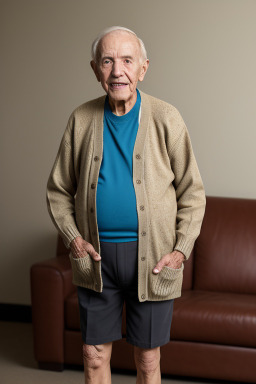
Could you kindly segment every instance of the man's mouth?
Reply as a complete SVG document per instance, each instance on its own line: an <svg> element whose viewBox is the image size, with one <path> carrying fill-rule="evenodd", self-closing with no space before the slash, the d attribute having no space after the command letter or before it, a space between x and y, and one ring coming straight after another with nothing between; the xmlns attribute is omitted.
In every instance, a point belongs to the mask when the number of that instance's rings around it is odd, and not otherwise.
<svg viewBox="0 0 256 384"><path fill-rule="evenodd" d="M118 89L123 88L129 84L123 83L110 83L110 87L114 89Z"/></svg>

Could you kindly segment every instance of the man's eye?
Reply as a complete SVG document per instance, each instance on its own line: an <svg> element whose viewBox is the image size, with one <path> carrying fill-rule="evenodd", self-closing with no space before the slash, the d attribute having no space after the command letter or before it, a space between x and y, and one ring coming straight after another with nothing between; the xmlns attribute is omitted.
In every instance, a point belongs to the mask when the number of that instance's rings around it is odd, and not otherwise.
<svg viewBox="0 0 256 384"><path fill-rule="evenodd" d="M129 63L128 64L132 62L128 59L125 59L125 63Z"/></svg>
<svg viewBox="0 0 256 384"><path fill-rule="evenodd" d="M110 64L110 60L105 60L104 59L103 64Z"/></svg>

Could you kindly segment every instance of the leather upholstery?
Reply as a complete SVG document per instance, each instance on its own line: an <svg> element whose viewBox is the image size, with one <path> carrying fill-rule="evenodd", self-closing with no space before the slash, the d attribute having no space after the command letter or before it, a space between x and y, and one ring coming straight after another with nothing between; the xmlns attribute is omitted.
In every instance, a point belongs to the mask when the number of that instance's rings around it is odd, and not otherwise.
<svg viewBox="0 0 256 384"><path fill-rule="evenodd" d="M207 291L195 291L184 292L181 298L177 299L174 304L174 312L171 335L171 340L189 341L233 346L250 347L256 348L256 300L254 295L243 295L234 293L230 293Z"/></svg>
<svg viewBox="0 0 256 384"><path fill-rule="evenodd" d="M185 264L182 297L175 299L172 325L169 343L161 347L161 373L187 376L192 376L212 379L248 382L256 382L256 372L255 368L256 354L256 240L255 232L256 212L256 200L227 198L207 197L206 211L201 232L189 259ZM57 257L53 259L34 264L31 268L31 291L35 357L40 368L63 369L63 364L82 364L82 343L76 287L72 283L72 275L68 251L58 235ZM124 305L122 330L124 339L114 342L111 363L112 368L136 369L133 357L133 347L125 341L126 324L125 319L126 310Z"/></svg>
<svg viewBox="0 0 256 384"><path fill-rule="evenodd" d="M196 257L194 268L194 289L251 294L256 294L256 286L255 282L256 270L256 262L255 258L256 254L256 200L220 198L207 198L207 208L201 232L195 247Z"/></svg>

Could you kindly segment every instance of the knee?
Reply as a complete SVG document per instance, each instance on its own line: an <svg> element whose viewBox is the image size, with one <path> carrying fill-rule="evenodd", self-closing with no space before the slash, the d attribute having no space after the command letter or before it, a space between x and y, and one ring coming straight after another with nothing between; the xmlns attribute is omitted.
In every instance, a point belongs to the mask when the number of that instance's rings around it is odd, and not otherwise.
<svg viewBox="0 0 256 384"><path fill-rule="evenodd" d="M146 375L150 375L159 369L160 361L160 347L159 347L152 349L144 349L136 347L135 346L134 353L135 361L137 369Z"/></svg>
<svg viewBox="0 0 256 384"><path fill-rule="evenodd" d="M102 345L91 345L83 344L83 359L86 364L87 368L91 369L95 369L99 368L107 362L109 362L110 358L109 353L107 353L106 348Z"/></svg>

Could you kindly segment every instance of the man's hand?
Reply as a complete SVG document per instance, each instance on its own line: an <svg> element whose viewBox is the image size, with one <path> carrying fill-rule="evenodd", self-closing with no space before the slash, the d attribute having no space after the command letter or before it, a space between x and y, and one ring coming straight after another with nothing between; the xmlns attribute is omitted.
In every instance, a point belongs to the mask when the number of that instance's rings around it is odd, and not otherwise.
<svg viewBox="0 0 256 384"><path fill-rule="evenodd" d="M163 256L161 259L157 264L153 270L153 273L157 274L158 273L161 271L164 266L165 266L176 269L180 268L182 265L182 263L185 259L184 255L180 251L176 251L176 250Z"/></svg>
<svg viewBox="0 0 256 384"><path fill-rule="evenodd" d="M86 241L81 237L79 236L72 240L72 242L70 244L71 251L74 258L80 258L85 257L89 254L95 261L97 261L101 260L101 256L96 252L92 244Z"/></svg>

